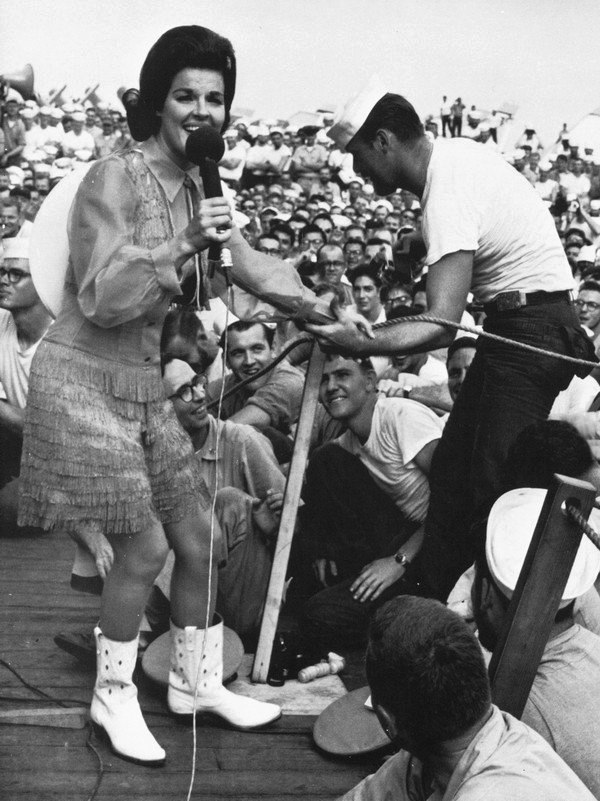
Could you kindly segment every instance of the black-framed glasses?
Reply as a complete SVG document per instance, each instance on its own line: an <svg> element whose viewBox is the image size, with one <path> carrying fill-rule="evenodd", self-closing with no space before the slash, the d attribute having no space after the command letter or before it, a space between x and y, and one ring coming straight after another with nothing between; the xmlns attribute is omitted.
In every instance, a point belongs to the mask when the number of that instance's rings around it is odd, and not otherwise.
<svg viewBox="0 0 600 801"><path fill-rule="evenodd" d="M581 299L577 299L573 302L577 308L582 309L586 308L592 311L596 311L600 310L600 304L595 302L587 301Z"/></svg>
<svg viewBox="0 0 600 801"><path fill-rule="evenodd" d="M321 260L317 263L319 267L338 267L345 266L345 262L340 260Z"/></svg>
<svg viewBox="0 0 600 801"><path fill-rule="evenodd" d="M190 403L194 398L194 389L199 388L205 389L207 381L205 376L201 374L197 374L193 380L188 383L183 385L173 394L168 398L171 399L178 398L186 403Z"/></svg>
<svg viewBox="0 0 600 801"><path fill-rule="evenodd" d="M16 284L24 278L30 277L30 273L25 272L19 269L13 268L8 268L0 267L0 278L6 277L11 284Z"/></svg>

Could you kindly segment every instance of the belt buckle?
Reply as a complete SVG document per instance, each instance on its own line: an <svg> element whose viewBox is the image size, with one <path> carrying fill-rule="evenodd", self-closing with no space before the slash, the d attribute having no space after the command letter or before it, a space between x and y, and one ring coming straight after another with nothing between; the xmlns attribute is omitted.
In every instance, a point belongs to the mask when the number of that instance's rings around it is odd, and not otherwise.
<svg viewBox="0 0 600 801"><path fill-rule="evenodd" d="M519 291L511 291L499 294L496 298L495 301L497 309L500 312L515 310L519 309L524 305L523 300L523 294Z"/></svg>

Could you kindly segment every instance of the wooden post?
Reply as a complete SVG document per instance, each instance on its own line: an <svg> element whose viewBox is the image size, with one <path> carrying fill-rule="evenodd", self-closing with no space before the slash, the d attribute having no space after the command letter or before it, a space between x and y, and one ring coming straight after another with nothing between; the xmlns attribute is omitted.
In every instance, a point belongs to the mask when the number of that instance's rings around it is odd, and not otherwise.
<svg viewBox="0 0 600 801"><path fill-rule="evenodd" d="M556 615L582 536L580 529L564 512L564 504L573 503L587 520L595 498L595 488L587 482L556 475L548 492L508 610L505 622L489 666L493 700L498 707L520 719L526 703Z"/></svg>
<svg viewBox="0 0 600 801"><path fill-rule="evenodd" d="M325 355L315 342L311 353L303 393L293 452L286 484L282 511L276 546L257 648L252 671L252 681L259 683L266 683L280 610L283 591L300 496L311 437Z"/></svg>

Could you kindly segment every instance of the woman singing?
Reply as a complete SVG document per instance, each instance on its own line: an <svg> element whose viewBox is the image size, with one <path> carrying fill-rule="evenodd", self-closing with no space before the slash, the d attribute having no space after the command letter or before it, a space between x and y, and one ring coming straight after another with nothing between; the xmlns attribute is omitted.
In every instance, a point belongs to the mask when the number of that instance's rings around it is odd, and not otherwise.
<svg viewBox="0 0 600 801"><path fill-rule="evenodd" d="M187 135L204 123L219 131L226 129L235 88L236 64L231 42L203 27L187 26L167 31L150 50L140 74L140 99L132 125L145 141L134 149L110 155L94 164L83 180L72 207L69 222L70 259L62 311L38 350L31 374L22 468L21 525L105 533L114 551L114 564L105 581L99 624L96 630L97 672L90 717L105 732L118 756L146 764L163 764L166 755L144 723L132 678L137 654L138 627L150 589L172 546L176 558L172 586L172 647L168 705L175 714L211 711L241 729L270 723L280 715L279 707L234 695L222 687L222 625L212 625L217 570L209 598L207 579L210 567L210 498L195 469L191 442L178 423L161 384L159 348L162 323L172 299L181 293L181 284L195 269L194 256L213 242L227 242L232 221L229 206L222 198L202 199L190 220L188 192L203 193L198 171L185 157Z"/></svg>

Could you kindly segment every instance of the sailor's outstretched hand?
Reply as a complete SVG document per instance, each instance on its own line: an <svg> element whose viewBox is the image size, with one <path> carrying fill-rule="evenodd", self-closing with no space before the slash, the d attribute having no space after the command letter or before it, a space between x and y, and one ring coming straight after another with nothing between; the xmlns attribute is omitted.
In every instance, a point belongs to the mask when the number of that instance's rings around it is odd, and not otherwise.
<svg viewBox="0 0 600 801"><path fill-rule="evenodd" d="M370 323L352 307L343 307L334 300L331 304L331 308L336 317L336 322L322 325L309 324L305 325L306 330L315 336L321 347L325 350L343 354L358 355L368 352L369 340L375 339Z"/></svg>

